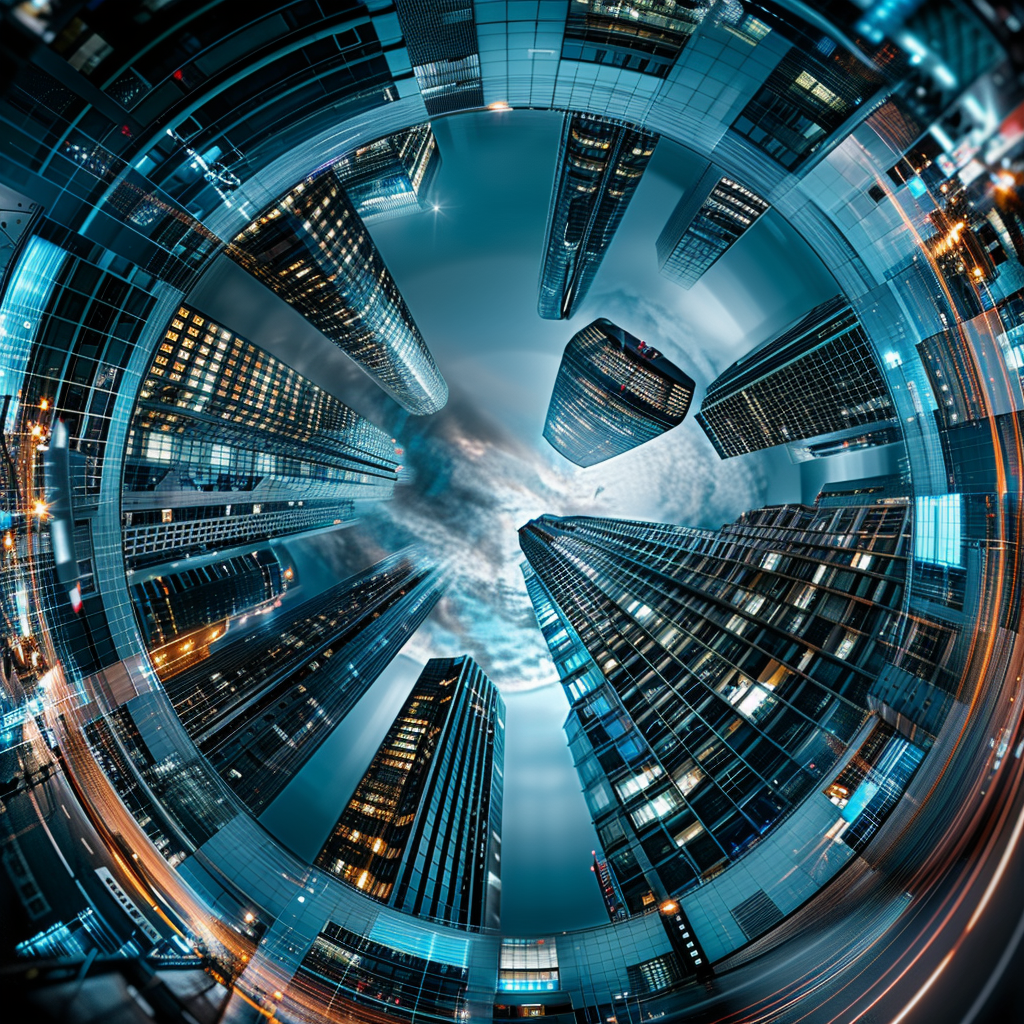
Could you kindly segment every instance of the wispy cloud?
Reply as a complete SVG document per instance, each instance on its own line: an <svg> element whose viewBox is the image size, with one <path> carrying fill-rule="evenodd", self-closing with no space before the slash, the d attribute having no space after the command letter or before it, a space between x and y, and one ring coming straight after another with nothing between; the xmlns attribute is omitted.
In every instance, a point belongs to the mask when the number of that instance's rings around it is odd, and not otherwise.
<svg viewBox="0 0 1024 1024"><path fill-rule="evenodd" d="M580 470L562 459L539 437L530 443L489 417L481 399L453 388L447 408L430 418L407 420L402 431L407 485L398 488L394 499L357 527L318 539L317 554L341 574L412 541L418 541L430 556L448 565L452 582L446 596L404 651L418 660L470 653L506 692L545 686L556 678L534 618L519 567L518 527L538 514L618 516L715 527L758 501L765 482L751 469L738 463L721 463L694 422L688 419L682 426L640 448L598 466Z"/></svg>

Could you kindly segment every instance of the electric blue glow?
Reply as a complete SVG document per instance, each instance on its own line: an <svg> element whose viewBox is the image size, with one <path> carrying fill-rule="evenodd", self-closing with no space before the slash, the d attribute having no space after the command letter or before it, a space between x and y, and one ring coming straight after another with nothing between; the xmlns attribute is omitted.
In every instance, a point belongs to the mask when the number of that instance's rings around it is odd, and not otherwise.
<svg viewBox="0 0 1024 1024"><path fill-rule="evenodd" d="M917 496L914 534L915 538L914 549L915 558L921 561L948 566L962 566L962 495L957 494Z"/></svg>
<svg viewBox="0 0 1024 1024"><path fill-rule="evenodd" d="M919 176L915 175L907 180L907 185L910 192L915 198L921 198L928 192L927 188L923 181Z"/></svg>
<svg viewBox="0 0 1024 1024"><path fill-rule="evenodd" d="M465 968L468 962L468 940L415 927L406 920L393 920L379 916L370 931L369 938L393 949L428 960Z"/></svg>
<svg viewBox="0 0 1024 1024"><path fill-rule="evenodd" d="M19 394L22 387L30 349L35 340L40 319L49 301L57 276L67 257L67 252L39 237L32 237L25 247L14 270L0 306L0 393L13 396L2 430L9 431L15 427Z"/></svg>

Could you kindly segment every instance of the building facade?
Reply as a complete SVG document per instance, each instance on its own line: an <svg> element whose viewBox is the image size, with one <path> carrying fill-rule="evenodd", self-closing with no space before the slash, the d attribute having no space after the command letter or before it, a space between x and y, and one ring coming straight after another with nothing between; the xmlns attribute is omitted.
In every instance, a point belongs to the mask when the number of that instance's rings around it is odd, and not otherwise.
<svg viewBox="0 0 1024 1024"><path fill-rule="evenodd" d="M241 265L302 314L314 326L355 360L392 398L410 412L420 416L438 411L447 402L447 386L400 292L337 173L330 168L312 179L306 179L269 207L236 236L228 252Z"/></svg>
<svg viewBox="0 0 1024 1024"><path fill-rule="evenodd" d="M140 572L133 575L129 587L138 623L158 675L163 679L207 655L210 642L223 635L232 619L267 608L283 595L291 570L286 570L272 548L264 547L255 550L188 560L185 566L174 571Z"/></svg>
<svg viewBox="0 0 1024 1024"><path fill-rule="evenodd" d="M578 0L569 7L561 55L564 59L595 63L638 71L659 78L666 77L689 39L713 4L707 3L684 4L671 0L644 0L628 9L607 0Z"/></svg>
<svg viewBox="0 0 1024 1024"><path fill-rule="evenodd" d="M642 444L681 423L693 397L695 382L657 350L602 317L574 335L566 347L556 379L546 419L543 436L558 452L578 466L591 466Z"/></svg>
<svg viewBox="0 0 1024 1024"><path fill-rule="evenodd" d="M258 619L247 629L215 646L204 661L172 677L164 687L190 738L231 788L254 814L258 814L275 798L370 687L433 608L445 588L440 571L401 551L305 602Z"/></svg>
<svg viewBox="0 0 1024 1024"><path fill-rule="evenodd" d="M817 306L790 327L771 338L732 365L708 386L697 420L722 459L779 445L894 420L894 404L857 315L845 299L837 297Z"/></svg>
<svg viewBox="0 0 1024 1024"><path fill-rule="evenodd" d="M470 656L432 660L426 665L316 860L316 864L377 900L415 914L463 926L499 927L500 919L500 869L505 713L503 700L493 684Z"/></svg>
<svg viewBox="0 0 1024 1024"><path fill-rule="evenodd" d="M659 266L663 274L684 288L691 288L770 207L767 201L740 183L721 173L720 169L711 166L682 198L670 217L656 243Z"/></svg>
<svg viewBox="0 0 1024 1024"><path fill-rule="evenodd" d="M396 11L409 51L409 59L428 114L432 116L484 105L479 46L472 0L449 0L443 6L427 0L396 0Z"/></svg>
<svg viewBox="0 0 1024 1024"><path fill-rule="evenodd" d="M522 527L519 538L535 578L527 574L530 595L571 706L566 733L603 851L630 914L639 912L701 884L765 839L796 806L829 781L829 773L869 717L868 693L881 665L890 612L902 604L908 541L906 498L855 507L776 506L754 511L716 532L617 520L544 516Z"/></svg>
<svg viewBox="0 0 1024 1024"><path fill-rule="evenodd" d="M429 197L440 166L441 156L431 126L424 124L374 141L358 148L332 165L360 217L368 224L427 209Z"/></svg>
<svg viewBox="0 0 1024 1024"><path fill-rule="evenodd" d="M133 413L126 452L122 498L122 526L126 565L131 571L284 536L352 522L369 503L391 498L399 466L394 443L384 432L270 354L197 311L181 305L170 322L148 368Z"/></svg>
<svg viewBox="0 0 1024 1024"><path fill-rule="evenodd" d="M569 319L577 310L588 291L655 148L659 136L618 121L587 114L567 114L564 121L547 224L546 247L540 275L538 311L542 319Z"/></svg>

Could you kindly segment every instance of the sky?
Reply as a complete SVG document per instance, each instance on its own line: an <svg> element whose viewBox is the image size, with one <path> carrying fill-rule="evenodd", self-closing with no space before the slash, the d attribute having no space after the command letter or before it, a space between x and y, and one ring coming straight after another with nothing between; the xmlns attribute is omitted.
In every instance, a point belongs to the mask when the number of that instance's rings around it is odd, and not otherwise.
<svg viewBox="0 0 1024 1024"><path fill-rule="evenodd" d="M517 529L541 513L617 516L715 528L764 502L801 499L801 471L778 454L720 461L693 418L640 448L585 470L560 457L540 435L563 348L574 332L602 315L655 346L696 380L695 412L705 386L738 356L837 290L831 276L792 229L769 211L693 289L685 291L658 274L654 242L680 196L703 173L705 162L666 140L661 140L583 307L571 321L544 321L536 314L537 284L561 121L558 114L523 111L463 115L434 122L443 161L432 197L440 209L374 225L371 232L450 388L448 407L431 417L410 417L353 367L339 367L332 391L398 438L404 452L402 482L393 498L356 526L289 546L304 591L311 594L413 540L449 566L452 582L446 595L391 668L263 817L263 823L302 856L313 857L339 815L420 667L428 658L471 654L503 692L508 706L503 843L503 931L515 935L583 927L605 919L597 885L589 870L594 835L561 727L569 708L532 615L521 574Z"/></svg>

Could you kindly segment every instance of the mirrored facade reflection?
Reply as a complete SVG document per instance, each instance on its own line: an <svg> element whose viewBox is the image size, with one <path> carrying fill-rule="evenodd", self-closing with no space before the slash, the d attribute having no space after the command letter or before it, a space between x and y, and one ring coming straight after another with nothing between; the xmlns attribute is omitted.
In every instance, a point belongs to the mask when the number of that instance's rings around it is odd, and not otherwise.
<svg viewBox="0 0 1024 1024"><path fill-rule="evenodd" d="M429 660L315 862L373 898L411 913L456 924L495 927L500 924L501 868L501 811L503 790L505 705L494 685L470 657Z"/></svg>
<svg viewBox="0 0 1024 1024"><path fill-rule="evenodd" d="M424 415L438 411L447 402L447 387L395 283L336 171L329 169L295 187L238 234L229 251L235 260L301 313L314 326L352 357L396 401L413 414Z"/></svg>
<svg viewBox="0 0 1024 1024"><path fill-rule="evenodd" d="M539 286L538 313L544 319L568 319L577 311L588 291L657 144L658 136L631 125L587 114L569 114L565 117L557 161Z"/></svg>
<svg viewBox="0 0 1024 1024"><path fill-rule="evenodd" d="M821 304L784 331L761 344L715 379L706 391L697 420L722 459L783 444L892 420L894 407L886 385L854 310L840 297Z"/></svg>
<svg viewBox="0 0 1024 1024"><path fill-rule="evenodd" d="M425 124L374 141L357 149L334 164L333 168L360 217L368 224L427 209L429 197L440 166L440 152L430 124Z"/></svg>
<svg viewBox="0 0 1024 1024"><path fill-rule="evenodd" d="M607 320L601 318L575 334L566 347L552 393L544 429L544 438L563 456L580 467L591 466L643 444L679 424L687 413L695 386L693 380L657 350Z"/></svg>

